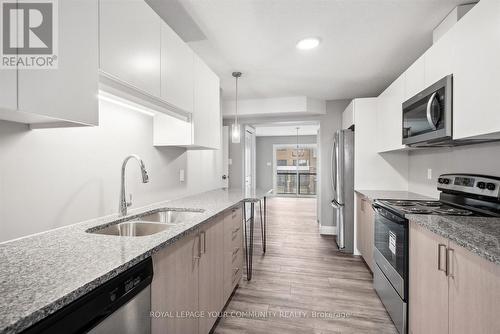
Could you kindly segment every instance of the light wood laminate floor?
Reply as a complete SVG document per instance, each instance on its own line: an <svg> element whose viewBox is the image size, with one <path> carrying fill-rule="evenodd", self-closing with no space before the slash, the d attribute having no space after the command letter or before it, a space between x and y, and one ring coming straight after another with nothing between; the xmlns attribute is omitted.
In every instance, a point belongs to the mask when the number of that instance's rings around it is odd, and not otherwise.
<svg viewBox="0 0 500 334"><path fill-rule="evenodd" d="M268 231L266 256L262 255L260 232L260 226L256 223L253 279L249 283L244 277L226 308L226 316L221 319L214 332L218 334L241 333L249 334L292 333L308 334L355 333L398 333L372 287L372 275L359 257L342 254L335 249L333 237L319 235L316 219L316 198L269 198L268 203Z"/></svg>

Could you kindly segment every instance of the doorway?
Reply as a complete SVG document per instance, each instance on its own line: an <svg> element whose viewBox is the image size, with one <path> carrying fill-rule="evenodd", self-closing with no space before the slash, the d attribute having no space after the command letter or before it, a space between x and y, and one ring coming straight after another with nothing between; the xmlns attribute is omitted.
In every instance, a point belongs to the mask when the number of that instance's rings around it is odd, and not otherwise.
<svg viewBox="0 0 500 334"><path fill-rule="evenodd" d="M317 144L303 144L299 146L288 144L275 144L273 147L273 188L275 191L275 195L284 196L307 197L313 197L317 195L317 173L318 165Z"/></svg>

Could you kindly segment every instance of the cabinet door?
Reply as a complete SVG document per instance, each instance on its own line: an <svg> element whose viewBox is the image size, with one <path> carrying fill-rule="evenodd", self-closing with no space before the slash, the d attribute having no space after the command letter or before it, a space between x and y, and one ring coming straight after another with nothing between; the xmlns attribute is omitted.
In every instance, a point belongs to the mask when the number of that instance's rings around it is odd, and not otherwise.
<svg viewBox="0 0 500 334"><path fill-rule="evenodd" d="M356 246L361 255L364 256L365 252L365 236L364 221L365 215L364 210L365 210L363 202L364 197L360 194L356 194Z"/></svg>
<svg viewBox="0 0 500 334"><path fill-rule="evenodd" d="M223 296L223 235L224 231L223 224L223 218L216 218L210 223L206 224L201 229L202 255L200 260L199 281L199 310L204 312L204 316L199 319L199 334L208 334L217 319L213 314L222 310L224 305Z"/></svg>
<svg viewBox="0 0 500 334"><path fill-rule="evenodd" d="M15 111L17 108L17 69L0 69L0 111ZM0 119L2 119L1 115Z"/></svg>
<svg viewBox="0 0 500 334"><path fill-rule="evenodd" d="M405 147L402 143L402 104L404 100L405 84L405 77L403 74L391 84L377 99L377 139L378 151L383 152L401 149Z"/></svg>
<svg viewBox="0 0 500 334"><path fill-rule="evenodd" d="M221 144L221 126L222 122L220 108L220 90L219 79L203 61L199 57L195 55L194 68L195 69L194 98L193 126L194 138L194 144L200 146L215 149L219 149Z"/></svg>
<svg viewBox="0 0 500 334"><path fill-rule="evenodd" d="M490 134L500 131L500 114L498 110L500 85L499 81L500 71L498 64L500 57L500 35L499 31L500 11L500 1L493 0L481 1L473 8L453 27L456 41L454 51L454 61L453 70L454 74L453 137L457 139ZM497 133L494 138L499 138Z"/></svg>
<svg viewBox="0 0 500 334"><path fill-rule="evenodd" d="M409 334L439 334L448 333L448 280L445 270L447 240L434 234L410 221L409 243ZM443 271L438 270L439 255L441 255L441 267Z"/></svg>
<svg viewBox="0 0 500 334"><path fill-rule="evenodd" d="M154 275L152 285L152 312L163 312L163 316L157 317L152 317L152 333L157 334L175 334L198 333L199 321L197 317L182 317L182 312L198 310L198 295L199 263L200 239L198 233L194 233L185 237L174 244L153 255Z"/></svg>
<svg viewBox="0 0 500 334"><path fill-rule="evenodd" d="M100 70L138 89L157 97L161 96L160 88L161 84L161 19L144 0L100 0Z"/></svg>
<svg viewBox="0 0 500 334"><path fill-rule="evenodd" d="M427 51L424 56L425 60L425 87L431 86L433 84L444 77L453 73L453 48L455 41L455 30L451 29L434 44Z"/></svg>
<svg viewBox="0 0 500 334"><path fill-rule="evenodd" d="M19 110L25 112L56 118L62 121L66 121L94 125L98 125L98 103L97 99L98 85L98 0L66 0L58 2L59 14L58 45L58 68L51 70L19 70L18 75L18 90Z"/></svg>
<svg viewBox="0 0 500 334"><path fill-rule="evenodd" d="M224 214L224 302L227 302L235 287L239 282L242 276L243 270L243 263L244 253L243 244L242 211L242 207L234 208Z"/></svg>
<svg viewBox="0 0 500 334"><path fill-rule="evenodd" d="M490 262L451 242L449 246L451 253L450 259L452 262L450 269L449 282L449 323L450 333L456 334L479 333L498 333L500 326L500 265Z"/></svg>
<svg viewBox="0 0 500 334"><path fill-rule="evenodd" d="M161 67L161 72L162 88L161 92L162 98L176 107L188 112L193 112L193 106L194 72L194 54L190 47L166 24L162 21L161 36L161 57L162 62Z"/></svg>
<svg viewBox="0 0 500 334"><path fill-rule="evenodd" d="M366 197L362 199L362 204L364 216L363 218L364 228L363 226L364 232L363 231L364 239L364 251L363 258L373 273L373 258L374 236L374 212L371 205L373 203Z"/></svg>
<svg viewBox="0 0 500 334"><path fill-rule="evenodd" d="M405 95L404 99L407 100L414 96L421 91L426 88L425 83L425 63L424 56L422 56L414 62L407 70L404 75L405 77Z"/></svg>

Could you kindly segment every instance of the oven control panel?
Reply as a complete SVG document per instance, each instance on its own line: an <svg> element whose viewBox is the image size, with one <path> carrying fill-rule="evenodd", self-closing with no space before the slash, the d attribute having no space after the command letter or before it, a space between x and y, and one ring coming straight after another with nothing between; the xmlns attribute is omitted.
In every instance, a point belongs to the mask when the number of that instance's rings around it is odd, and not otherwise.
<svg viewBox="0 0 500 334"><path fill-rule="evenodd" d="M439 177L437 186L438 190L449 190L461 192L463 193L479 195L491 197L500 198L500 178L486 176L482 175L462 174L444 174Z"/></svg>

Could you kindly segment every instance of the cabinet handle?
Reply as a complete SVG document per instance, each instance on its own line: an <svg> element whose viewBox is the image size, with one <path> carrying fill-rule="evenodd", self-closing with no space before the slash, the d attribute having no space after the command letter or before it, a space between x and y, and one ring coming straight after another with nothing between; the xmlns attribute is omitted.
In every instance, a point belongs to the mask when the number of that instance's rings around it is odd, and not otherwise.
<svg viewBox="0 0 500 334"><path fill-rule="evenodd" d="M233 253L233 257L239 252L240 248L241 247L236 247L233 252L232 255Z"/></svg>
<svg viewBox="0 0 500 334"><path fill-rule="evenodd" d="M205 254L206 252L206 233L204 230L203 232L201 232L202 237L203 235L203 253L201 254Z"/></svg>
<svg viewBox="0 0 500 334"><path fill-rule="evenodd" d="M454 250L450 248L448 248L447 251L446 256L447 254L446 267L446 275L449 277L454 278L453 258Z"/></svg>
<svg viewBox="0 0 500 334"><path fill-rule="evenodd" d="M194 259L200 260L198 259L201 259L201 236L200 234L197 236L198 240L198 255L196 255L195 254Z"/></svg>
<svg viewBox="0 0 500 334"><path fill-rule="evenodd" d="M447 263L446 265L447 260L445 256L445 265L443 269L442 265L442 250L444 247L445 253L443 254L447 254L446 253L447 248L445 244L439 244L438 247L438 270L446 273L447 271Z"/></svg>

